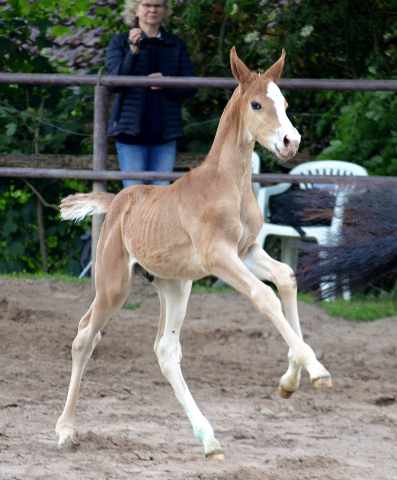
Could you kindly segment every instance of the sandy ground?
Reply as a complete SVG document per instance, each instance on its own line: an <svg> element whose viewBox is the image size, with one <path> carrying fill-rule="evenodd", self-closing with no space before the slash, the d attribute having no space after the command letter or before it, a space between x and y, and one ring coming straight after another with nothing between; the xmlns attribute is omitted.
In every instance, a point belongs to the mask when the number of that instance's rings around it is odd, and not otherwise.
<svg viewBox="0 0 397 480"><path fill-rule="evenodd" d="M71 366L71 344L75 336L78 322L92 301L93 295L89 284L65 284L55 281L0 279L0 479L82 480L89 479L233 480L334 479L386 480L397 479L397 360L396 355L397 317L367 323L355 324L327 316L320 306L299 305L305 338L333 376L334 389L314 391L305 371L300 388L290 400L281 399L277 391L279 378L287 368L287 347L275 328L240 294L192 294L181 338L184 356L182 366L186 380L200 408L211 422L226 454L226 461L211 462L205 459L201 444L195 439L190 424L169 385L162 376L152 347L157 327L159 303L152 286L138 279L128 302L140 304L136 310L123 309L111 319L86 369L79 398L76 420L80 443L77 448L57 449L54 427L65 401Z"/></svg>

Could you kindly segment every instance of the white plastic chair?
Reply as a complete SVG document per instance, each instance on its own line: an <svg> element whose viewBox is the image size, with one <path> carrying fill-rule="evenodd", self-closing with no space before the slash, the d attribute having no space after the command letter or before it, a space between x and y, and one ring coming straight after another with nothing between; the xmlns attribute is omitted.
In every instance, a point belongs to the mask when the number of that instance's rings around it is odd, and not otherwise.
<svg viewBox="0 0 397 480"><path fill-rule="evenodd" d="M260 188L257 199L264 218L264 223L260 232L257 238L257 242L264 247L267 236L272 235L281 237L281 262L285 263L295 270L296 270L298 262L298 252L292 245L300 235L294 227L286 225L281 225L270 223L270 218L271 214L269 206L269 200L271 196L282 194L288 190L292 184L288 183L282 183L276 185ZM340 189L331 187L331 193L332 189L336 193L334 215L330 226L315 226L301 227L305 234L305 239L315 240L318 244L326 245L331 241L335 242L341 229L344 205L348 197L349 187ZM323 160L304 163L293 168L290 172L291 175L355 175L368 176L367 171L361 166L348 162L332 160ZM300 189L309 189L313 188L313 184L309 182L299 183ZM344 295L345 299L349 298L350 294L346 288ZM323 283L320 288L327 289L327 283ZM317 187L324 186L319 184Z"/></svg>
<svg viewBox="0 0 397 480"><path fill-rule="evenodd" d="M260 172L260 158L258 154L254 151L253 150L252 157L252 173L255 174L259 174ZM258 198L258 196L260 189L260 183L254 182L251 184L256 198Z"/></svg>

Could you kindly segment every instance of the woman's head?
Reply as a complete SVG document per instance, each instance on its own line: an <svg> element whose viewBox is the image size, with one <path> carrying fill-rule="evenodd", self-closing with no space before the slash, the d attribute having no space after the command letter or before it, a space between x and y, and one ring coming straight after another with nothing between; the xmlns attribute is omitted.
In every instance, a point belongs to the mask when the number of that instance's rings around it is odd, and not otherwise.
<svg viewBox="0 0 397 480"><path fill-rule="evenodd" d="M144 11L148 5L154 5L158 6L162 5L163 7L162 13L164 14L162 23L166 24L171 13L172 8L171 5L171 0L125 0L125 5L123 10L122 15L126 24L131 27L134 27L138 22L137 10L141 9Z"/></svg>

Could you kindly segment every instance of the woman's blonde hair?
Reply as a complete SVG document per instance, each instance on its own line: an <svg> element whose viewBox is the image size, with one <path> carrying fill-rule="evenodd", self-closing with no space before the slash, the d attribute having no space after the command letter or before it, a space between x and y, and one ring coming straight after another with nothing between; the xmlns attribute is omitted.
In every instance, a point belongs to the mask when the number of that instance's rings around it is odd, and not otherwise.
<svg viewBox="0 0 397 480"><path fill-rule="evenodd" d="M135 11L136 9L143 0L125 0L125 4L122 12L122 16L125 22L128 26L133 27L137 24L138 20ZM172 10L171 0L157 0L164 2L165 12L164 18L162 23L167 25L170 14Z"/></svg>

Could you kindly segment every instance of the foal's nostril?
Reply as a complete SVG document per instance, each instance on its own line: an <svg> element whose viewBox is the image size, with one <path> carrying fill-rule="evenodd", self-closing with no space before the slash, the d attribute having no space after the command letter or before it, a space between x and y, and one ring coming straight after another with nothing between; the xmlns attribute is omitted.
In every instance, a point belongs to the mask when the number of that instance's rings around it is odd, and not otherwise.
<svg viewBox="0 0 397 480"><path fill-rule="evenodd" d="M284 145L287 149L290 145L290 141L287 135L286 135L283 140Z"/></svg>

